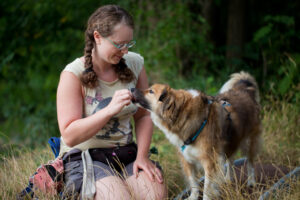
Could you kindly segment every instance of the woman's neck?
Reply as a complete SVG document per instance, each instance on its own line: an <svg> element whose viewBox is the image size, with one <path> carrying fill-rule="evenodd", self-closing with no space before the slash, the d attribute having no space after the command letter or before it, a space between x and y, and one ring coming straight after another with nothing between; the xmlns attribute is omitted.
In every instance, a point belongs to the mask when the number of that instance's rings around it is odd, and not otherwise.
<svg viewBox="0 0 300 200"><path fill-rule="evenodd" d="M104 74L106 71L110 71L112 68L112 64L106 62L102 59L93 51L92 56L93 67L95 71L97 71L101 73L103 72Z"/></svg>
<svg viewBox="0 0 300 200"><path fill-rule="evenodd" d="M91 54L93 55L92 61L93 63L93 68L99 79L103 80L104 81L111 82L116 80L117 78L117 76L112 66L113 65L104 61L100 58L99 57L96 53Z"/></svg>

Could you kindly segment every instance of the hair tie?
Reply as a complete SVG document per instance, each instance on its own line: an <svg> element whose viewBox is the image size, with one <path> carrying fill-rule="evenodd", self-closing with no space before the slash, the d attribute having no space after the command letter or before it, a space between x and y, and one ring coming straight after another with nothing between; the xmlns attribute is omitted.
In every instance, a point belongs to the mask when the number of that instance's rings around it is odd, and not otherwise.
<svg viewBox="0 0 300 200"><path fill-rule="evenodd" d="M85 73L94 72L94 71L92 67L89 67L85 69Z"/></svg>

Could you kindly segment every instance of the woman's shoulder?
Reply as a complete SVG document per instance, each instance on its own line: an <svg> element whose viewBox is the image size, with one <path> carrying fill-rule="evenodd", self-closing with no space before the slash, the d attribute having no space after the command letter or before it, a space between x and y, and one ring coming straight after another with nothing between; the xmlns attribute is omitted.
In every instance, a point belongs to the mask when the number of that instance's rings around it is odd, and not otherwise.
<svg viewBox="0 0 300 200"><path fill-rule="evenodd" d="M139 54L134 52L130 52L129 50L128 54L126 54L122 57L124 58L127 65L135 74L138 78L138 75L143 67L144 65L144 58Z"/></svg>
<svg viewBox="0 0 300 200"><path fill-rule="evenodd" d="M144 58L139 54L135 52L128 51L128 53L123 56L125 58L123 59L136 60L144 60Z"/></svg>
<svg viewBox="0 0 300 200"><path fill-rule="evenodd" d="M66 66L63 71L66 71L71 72L77 76L78 78L81 75L85 68L84 67L84 63L82 59L80 58L76 58L75 60L68 64Z"/></svg>

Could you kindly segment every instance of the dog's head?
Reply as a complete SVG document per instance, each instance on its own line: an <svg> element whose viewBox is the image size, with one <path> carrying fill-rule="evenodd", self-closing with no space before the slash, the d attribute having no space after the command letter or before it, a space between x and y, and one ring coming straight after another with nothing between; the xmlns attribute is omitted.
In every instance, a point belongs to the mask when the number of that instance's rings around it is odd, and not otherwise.
<svg viewBox="0 0 300 200"><path fill-rule="evenodd" d="M144 108L152 112L157 112L157 110L163 103L166 99L171 89L168 85L158 84L154 84L149 88L143 91L134 88L132 89L131 90L133 97L132 102L138 105L139 106Z"/></svg>
<svg viewBox="0 0 300 200"><path fill-rule="evenodd" d="M179 113L183 111L182 108L187 98L186 97L183 90L175 90L171 88L167 85L161 84L154 84L149 88L143 91L136 89L132 89L133 99L133 103L137 104L137 105L146 109L153 113L161 119L169 123L173 123L178 117Z"/></svg>

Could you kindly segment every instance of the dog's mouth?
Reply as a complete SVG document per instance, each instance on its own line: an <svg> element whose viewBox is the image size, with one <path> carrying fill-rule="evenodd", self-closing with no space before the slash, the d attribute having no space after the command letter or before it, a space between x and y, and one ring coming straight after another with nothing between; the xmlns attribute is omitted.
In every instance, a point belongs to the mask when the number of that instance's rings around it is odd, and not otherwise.
<svg viewBox="0 0 300 200"><path fill-rule="evenodd" d="M131 89L132 97L132 103L133 103L139 106L140 107L145 108L143 109L151 110L151 106L150 105L146 98L145 98L143 93L138 89L134 88Z"/></svg>

